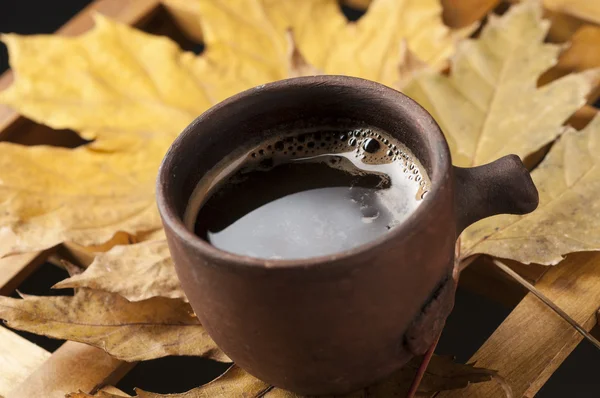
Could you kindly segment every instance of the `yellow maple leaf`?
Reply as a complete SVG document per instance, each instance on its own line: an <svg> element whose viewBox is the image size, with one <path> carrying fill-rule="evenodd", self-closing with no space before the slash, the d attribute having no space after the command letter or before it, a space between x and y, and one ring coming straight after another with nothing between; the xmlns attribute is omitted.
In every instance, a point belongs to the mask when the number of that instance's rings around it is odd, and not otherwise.
<svg viewBox="0 0 600 398"><path fill-rule="evenodd" d="M513 259L523 263L557 264L565 254L578 251L600 250L600 237L597 232L600 228L600 156L600 116L596 116L583 131L570 130L561 137L541 164L533 171L532 176L540 195L540 203L538 209L532 213L524 216L502 215L483 220L468 228L462 236L462 255L466 257L473 254L488 254L498 257Z"/></svg>
<svg viewBox="0 0 600 398"><path fill-rule="evenodd" d="M64 241L76 241L81 244L88 245L108 241L118 230L134 234L138 231L153 230L161 225L154 199L155 174L168 142L157 140L150 141L130 147L128 151L110 152L95 151L91 145L74 149L41 146L27 147L9 143L0 143L0 167L3 171L0 181L0 204L3 210L0 214L0 255L17 252L40 250L51 247Z"/></svg>
<svg viewBox="0 0 600 398"><path fill-rule="evenodd" d="M0 256L11 253L45 249L67 240L85 246L103 244L119 231L133 234L157 229L161 226L154 200L155 176L161 159L175 136L196 116L226 95L210 97L209 92L210 72L202 73L206 61L188 53L183 53L168 39L149 35L97 16L95 29L77 38L63 38L55 36L22 37L11 35L5 38L9 46L12 66L17 75L16 83L0 94L0 101L13 106L28 117L56 128L74 128L87 138L96 139L92 144L72 150L53 147L25 147L8 143L0 143L0 164L4 171L0 184L0 198L4 211L0 216ZM247 87L225 85L230 89Z"/></svg>
<svg viewBox="0 0 600 398"><path fill-rule="evenodd" d="M539 88L536 85L539 76L556 62L560 47L543 42L549 23L541 19L542 9L540 2L524 2L513 7L502 18L491 18L478 39L462 43L452 63L452 71L449 77L431 73L422 74L411 82L405 91L430 111L443 130L449 142L453 157L453 163L462 166L474 166L487 163L507 154L515 153L523 158L555 139L565 131L563 124L585 101L598 78L598 70L568 75ZM564 254L574 251L599 248L593 238L585 238L579 243L574 243L577 228L584 234L596 226L593 216L578 227L579 218L574 215L570 221L566 220L560 207L546 207L543 186L538 185L540 191L540 207L529 216L500 216L487 219L467 229L461 237L461 257L465 258L473 254L485 253L528 263L556 264ZM545 230L539 226L539 217L547 219L546 224L563 223L571 226L566 230L561 227L554 231ZM589 196L580 196L578 206L594 206L594 192L588 191ZM520 219L518 225L505 230L502 224L511 219ZM555 180L560 180L560 169L554 168Z"/></svg>
<svg viewBox="0 0 600 398"><path fill-rule="evenodd" d="M201 56L183 52L168 38L150 35L97 15L94 29L76 38L42 35L28 37L5 35L16 80L9 88L0 93L0 100L33 120L57 129L73 129L94 143L72 151L56 148L24 148L2 143L0 149L5 174L0 182L0 202L8 209L0 217L0 256L10 253L45 249L63 241L70 241L80 245L102 245L119 231L134 234L161 228L154 203L154 178L161 158L176 135L197 116L210 106L242 90L271 81L293 76L316 73L315 68L306 63L287 30L291 25L295 36L310 44L306 49L324 70L366 76L390 84L412 75L400 66L399 57L407 60L407 50L401 46L407 40L420 48L420 56L438 65L451 53L454 40L460 35L449 31L441 22L438 0L396 2L380 0L360 25L347 24L334 1L255 1L241 2L239 10L232 12L230 3L215 1L201 2L207 49ZM321 34L330 38L327 43L322 42ZM357 51L360 41L365 51Z"/></svg>
<svg viewBox="0 0 600 398"><path fill-rule="evenodd" d="M403 91L425 107L437 121L449 142L454 164L460 166L474 166L487 163L507 154L516 154L523 158L552 141L564 131L563 124L576 110L585 104L587 95L599 77L599 70L569 75L539 88L535 85L540 75L556 63L560 46L543 43L550 23L542 19L542 8L539 2L528 1L512 7L504 16L490 18L478 39L463 41L452 61L451 76L434 73L424 73L413 79Z"/></svg>
<svg viewBox="0 0 600 398"><path fill-rule="evenodd" d="M120 147L126 147L134 138L157 139L152 133L164 135L169 142L195 117L219 99L212 99L210 90L202 84L209 71L204 60L191 53L181 52L176 43L167 38L149 35L128 26L116 23L96 14L94 28L81 36L70 38L53 35L20 36L12 34L2 36L9 50L11 67L16 75L16 80L10 87L0 93L0 101L16 109L28 118L56 129L73 129L88 139L97 139L96 144L127 138Z"/></svg>
<svg viewBox="0 0 600 398"><path fill-rule="evenodd" d="M398 70L405 62L402 46L405 41L409 50L418 58L435 69L444 67L449 56L453 53L456 41L470 33L474 27L453 31L442 23L442 9L439 0L375 0L361 20L350 24L341 13L336 0L306 0L301 2L289 0L163 0L173 10L184 10L197 13L201 23L191 27L187 24L188 32L196 37L202 37L207 46L207 57L221 63L224 73L249 81L257 79L257 71L265 74L257 80L275 80L288 76L283 62L275 65L272 61L286 58L284 31L291 27L298 47L309 63L325 73L350 75L377 81L390 86L398 85L399 81ZM241 59L245 68L238 66ZM222 62L227 59L232 62Z"/></svg>
<svg viewBox="0 0 600 398"><path fill-rule="evenodd" d="M225 362L229 361L228 357L217 347L194 315L189 305L179 300L158 298L132 303L118 295L81 288L74 297L65 296L47 297L24 296L23 300L0 296L0 318L6 320L8 326L55 338L72 340L95 346L120 359L127 361L147 360L172 355L190 355L203 356Z"/></svg>
<svg viewBox="0 0 600 398"><path fill-rule="evenodd" d="M306 397L288 391L273 387L249 374L242 369L234 365L220 377L205 385L180 394L157 394L136 389L136 398L207 398L211 397L284 398L299 398ZM419 396L427 396L438 391L450 390L463 388L472 383L479 383L495 379L508 388L497 375L495 371L475 367L454 362L450 357L434 355L424 375L418 390ZM338 397L343 398L377 397L384 398L406 396L422 359L420 356L414 359L401 369L386 379L363 390ZM103 392L93 395L81 393L68 394L67 398L85 398L89 397L104 398L117 398L118 395Z"/></svg>

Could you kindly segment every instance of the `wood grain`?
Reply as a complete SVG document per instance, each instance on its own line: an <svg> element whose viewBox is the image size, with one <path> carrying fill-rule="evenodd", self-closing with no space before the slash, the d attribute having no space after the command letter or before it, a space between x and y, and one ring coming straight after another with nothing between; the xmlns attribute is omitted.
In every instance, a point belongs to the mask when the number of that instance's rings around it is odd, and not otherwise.
<svg viewBox="0 0 600 398"><path fill-rule="evenodd" d="M8 329L0 326L0 396L6 396L16 387L26 379L32 372L46 361L50 357L50 353L25 339Z"/></svg>
<svg viewBox="0 0 600 398"><path fill-rule="evenodd" d="M56 398L64 398L65 394L78 391L93 392L105 385L114 383L136 364L123 362L111 357L101 350L84 344L69 341L65 343L41 366L27 377L23 382L6 395L6 398L29 398L33 397Z"/></svg>
<svg viewBox="0 0 600 398"><path fill-rule="evenodd" d="M531 294L528 294L469 361L475 362L477 366L497 370L512 387L515 397L533 397L583 338L563 320ZM600 304L600 290L598 286L600 279L600 253L577 253L571 255L559 265L550 268L535 286L585 328L590 331L596 324L596 312ZM481 383L460 391L441 393L439 397L450 398L465 397L500 398L505 396L501 388L493 383Z"/></svg>

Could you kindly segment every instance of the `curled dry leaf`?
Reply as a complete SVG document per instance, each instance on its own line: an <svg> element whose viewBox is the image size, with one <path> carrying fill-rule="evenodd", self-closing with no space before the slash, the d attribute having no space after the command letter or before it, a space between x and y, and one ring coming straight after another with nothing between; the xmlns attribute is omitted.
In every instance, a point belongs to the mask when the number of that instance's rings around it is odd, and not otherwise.
<svg viewBox="0 0 600 398"><path fill-rule="evenodd" d="M97 255L93 262L82 274L71 277L56 284L53 288L90 288L119 294L130 301L140 301L155 297L161 297L185 299L185 295L180 286L169 251L165 240L158 240L123 246L116 246L107 252Z"/></svg>
<svg viewBox="0 0 600 398"><path fill-rule="evenodd" d="M234 364L233 366L217 379L205 385L180 394L158 394L136 389L136 398L201 398L234 397L254 398L263 397L266 392L273 388L269 385L252 376ZM86 398L90 397L103 398L117 398L118 396L110 393L102 392L92 395L82 392L68 394L66 398Z"/></svg>
<svg viewBox="0 0 600 398"><path fill-rule="evenodd" d="M585 104L587 95L599 75L599 71L570 75L539 88L536 84L540 74L556 63L560 47L543 43L549 24L541 18L542 12L540 3L528 1L512 7L504 16L491 18L478 39L462 41L452 62L452 71L449 77L434 73L422 73L407 86L403 91L422 105L434 116L449 142L454 164L461 166L475 166L490 162L504 155L514 153L523 158L553 140L564 131L562 124L579 108Z"/></svg>
<svg viewBox="0 0 600 398"><path fill-rule="evenodd" d="M600 2L593 0L544 0L544 6L552 11L564 13L594 23L600 24Z"/></svg>
<svg viewBox="0 0 600 398"><path fill-rule="evenodd" d="M568 121L568 125L572 126L577 129L580 130L586 127L593 119L599 112L599 109L595 107L590 105L586 105L578 110Z"/></svg>
<svg viewBox="0 0 600 398"><path fill-rule="evenodd" d="M443 10L443 19L446 24L452 27L458 28L466 26L479 20L494 9L502 0L442 0Z"/></svg>
<svg viewBox="0 0 600 398"><path fill-rule="evenodd" d="M566 49L561 54L558 61L558 64L543 74L540 78L539 83L543 85L574 72L581 72L587 69L596 68L600 68L600 26L585 25L576 31L570 39L570 43ZM600 95L600 85L596 85L594 92L590 96L590 102L595 101Z"/></svg>
<svg viewBox="0 0 600 398"><path fill-rule="evenodd" d="M115 357L125 361L147 360L172 355L202 356L221 361L229 361L226 355L221 352L194 315L189 305L179 300L156 298L133 303L115 294L81 288L74 297L66 296L46 297L24 296L23 300L0 296L0 319L4 319L9 327L55 338L76 341L100 348Z"/></svg>
<svg viewBox="0 0 600 398"><path fill-rule="evenodd" d="M551 24L548 34L547 41L551 43L568 43L576 31L586 24L586 22L572 16L558 12L551 11L546 9L544 15L550 22Z"/></svg>
<svg viewBox="0 0 600 398"><path fill-rule="evenodd" d="M207 384L184 393L164 395L137 390L137 398L207 398L211 397L284 398L302 398L303 396L280 389L272 387L249 374L240 368L234 365L222 376ZM421 397L429 396L438 391L461 389L472 383L477 383L489 381L493 379L501 380L496 372L489 370L456 363L450 357L438 356L433 356L419 388L418 392ZM406 396L422 358L414 358L411 362L385 380L358 392L338 397L343 398L360 398L366 396L376 398L402 397ZM69 394L69 398L85 398L93 396L82 393ZM93 397L114 398L118 396L103 393L99 393ZM506 388L510 391L510 387Z"/></svg>
<svg viewBox="0 0 600 398"><path fill-rule="evenodd" d="M467 33L451 31L441 23L439 0L376 1L359 24L348 24L334 0L281 1L263 0L242 1L237 9L231 2L213 0L196 3L202 15L206 51L200 56L183 52L169 38L153 36L97 15L94 29L78 37L4 35L16 81L0 94L0 102L11 106L29 118L57 129L72 129L95 142L74 150L49 147L26 148L4 143L0 144L0 161L4 171L0 186L0 202L6 210L0 217L0 257L15 252L42 250L67 240L77 245L100 247L119 231L135 236L159 229L160 223L154 201L154 180L159 162L176 135L198 115L215 103L245 89L285 77L318 73L305 60L311 61L318 70L366 77L391 85L399 82L403 40L418 50L416 56L434 66L441 66L452 52L455 40ZM288 28L292 28L299 48L289 39Z"/></svg>
<svg viewBox="0 0 600 398"><path fill-rule="evenodd" d="M600 116L596 116L584 130L580 131L571 130L563 135L553 147L542 163L533 171L532 176L540 194L540 204L536 211L525 216L503 215L482 220L466 230L462 236L462 255L466 257L473 254L481 253L514 260L524 263L556 264L568 253L580 251L600 250L600 206L600 148Z"/></svg>

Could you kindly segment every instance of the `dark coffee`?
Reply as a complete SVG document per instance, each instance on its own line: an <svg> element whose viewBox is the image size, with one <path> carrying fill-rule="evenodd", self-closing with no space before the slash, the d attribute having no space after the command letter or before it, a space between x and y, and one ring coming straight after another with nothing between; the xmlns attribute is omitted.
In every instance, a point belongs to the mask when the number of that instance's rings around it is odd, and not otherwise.
<svg viewBox="0 0 600 398"><path fill-rule="evenodd" d="M201 180L193 195L186 213L186 223L199 236L218 248L241 255L269 259L295 259L334 254L374 240L399 224L415 210L427 192L429 181L421 165L407 148L387 134L372 128L359 129L304 131L266 141L251 150L227 160Z"/></svg>

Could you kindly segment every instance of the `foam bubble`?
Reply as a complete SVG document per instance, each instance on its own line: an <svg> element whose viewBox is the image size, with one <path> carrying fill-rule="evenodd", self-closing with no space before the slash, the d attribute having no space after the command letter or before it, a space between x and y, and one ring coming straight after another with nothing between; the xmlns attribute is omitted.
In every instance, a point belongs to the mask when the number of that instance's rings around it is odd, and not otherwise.
<svg viewBox="0 0 600 398"><path fill-rule="evenodd" d="M250 164L254 163L262 169L272 167L298 159L327 155L343 154L352 155L360 162L370 165L387 164L397 164L399 175L418 184L420 188L419 199L428 191L429 181L420 164L405 145L382 131L371 128L339 129L325 129L304 130L289 134L285 134L264 142L259 146L250 151L247 160ZM331 161L332 166L337 162Z"/></svg>

